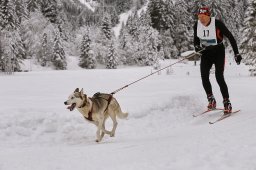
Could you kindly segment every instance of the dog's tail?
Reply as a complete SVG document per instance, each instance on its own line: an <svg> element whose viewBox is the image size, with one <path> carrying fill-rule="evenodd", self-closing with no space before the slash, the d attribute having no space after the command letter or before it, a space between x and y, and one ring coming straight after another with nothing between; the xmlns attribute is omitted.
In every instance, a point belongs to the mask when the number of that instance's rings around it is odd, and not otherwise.
<svg viewBox="0 0 256 170"><path fill-rule="evenodd" d="M123 113L122 111L117 113L117 117L121 119L124 119L128 117L128 113L127 112Z"/></svg>

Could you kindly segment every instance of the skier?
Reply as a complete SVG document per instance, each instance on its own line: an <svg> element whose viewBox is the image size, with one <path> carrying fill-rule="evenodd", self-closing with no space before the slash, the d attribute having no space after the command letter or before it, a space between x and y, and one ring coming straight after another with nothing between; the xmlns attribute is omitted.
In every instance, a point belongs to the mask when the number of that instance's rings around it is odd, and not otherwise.
<svg viewBox="0 0 256 170"><path fill-rule="evenodd" d="M233 49L235 56L235 62L239 65L242 59L241 55L239 53L236 41L231 33L224 24L223 22L212 17L210 11L208 7L201 7L197 13L198 17L198 21L194 24L194 42L195 50L198 51L205 49L202 53L200 67L202 82L205 91L207 95L208 103L209 101L208 108L210 110L216 109L216 101L212 92L211 84L209 80L210 70L213 64L215 65L215 76L221 92L223 97L224 111L224 115L232 113L232 107L231 103L229 99L229 95L228 88L225 81L224 76L225 52L225 48L223 42L223 36L226 36L229 40Z"/></svg>

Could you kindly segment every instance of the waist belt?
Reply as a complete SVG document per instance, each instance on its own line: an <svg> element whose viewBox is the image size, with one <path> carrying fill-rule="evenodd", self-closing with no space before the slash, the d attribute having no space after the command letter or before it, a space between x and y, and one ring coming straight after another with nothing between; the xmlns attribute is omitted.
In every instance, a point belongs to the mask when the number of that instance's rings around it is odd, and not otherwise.
<svg viewBox="0 0 256 170"><path fill-rule="evenodd" d="M223 45L223 41L221 42L216 45L211 45L207 46L203 45L201 46L206 49L207 51L207 49L211 49L222 46Z"/></svg>

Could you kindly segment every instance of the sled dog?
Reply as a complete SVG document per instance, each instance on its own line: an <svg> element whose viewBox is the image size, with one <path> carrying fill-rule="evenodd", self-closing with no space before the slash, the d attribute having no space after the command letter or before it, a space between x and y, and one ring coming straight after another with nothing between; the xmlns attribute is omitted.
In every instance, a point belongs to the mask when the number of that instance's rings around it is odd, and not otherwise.
<svg viewBox="0 0 256 170"><path fill-rule="evenodd" d="M74 92L67 98L69 99L63 103L66 105L70 105L66 108L73 112L74 108L76 108L83 116L86 119L90 122L96 125L97 127L96 138L97 136L96 142L100 142L106 133L113 137L115 136L115 132L118 122L117 124L116 117L117 117L121 119L127 118L128 114L129 113L124 113L122 112L119 104L117 101L111 94L99 93L94 94L93 97L87 97L86 93L85 95L82 88L79 92L79 88L76 88ZM111 118L113 122L113 126L111 131L106 130L105 127L105 121L106 121L109 116Z"/></svg>

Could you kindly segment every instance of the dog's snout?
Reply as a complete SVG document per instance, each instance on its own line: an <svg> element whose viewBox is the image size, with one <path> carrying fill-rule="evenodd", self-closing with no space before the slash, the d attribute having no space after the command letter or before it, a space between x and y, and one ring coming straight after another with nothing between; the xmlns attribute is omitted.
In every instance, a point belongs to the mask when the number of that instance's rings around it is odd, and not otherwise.
<svg viewBox="0 0 256 170"><path fill-rule="evenodd" d="M65 101L64 104L67 105L67 101Z"/></svg>

